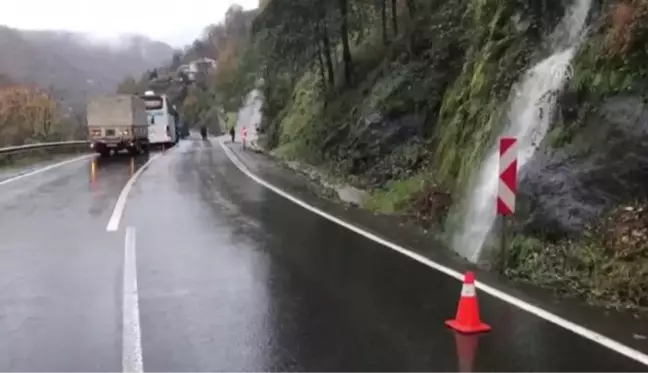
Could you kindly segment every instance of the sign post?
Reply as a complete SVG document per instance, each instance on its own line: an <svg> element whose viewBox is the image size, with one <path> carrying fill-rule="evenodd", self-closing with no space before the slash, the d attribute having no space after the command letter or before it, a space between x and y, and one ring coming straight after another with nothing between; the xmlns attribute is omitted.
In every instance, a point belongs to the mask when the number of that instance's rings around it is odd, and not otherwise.
<svg viewBox="0 0 648 373"><path fill-rule="evenodd" d="M517 139L513 137L501 137L499 145L499 180L497 200L497 212L500 217L501 225L501 234L500 271L503 273L506 267L507 257L507 218L514 214L517 189Z"/></svg>

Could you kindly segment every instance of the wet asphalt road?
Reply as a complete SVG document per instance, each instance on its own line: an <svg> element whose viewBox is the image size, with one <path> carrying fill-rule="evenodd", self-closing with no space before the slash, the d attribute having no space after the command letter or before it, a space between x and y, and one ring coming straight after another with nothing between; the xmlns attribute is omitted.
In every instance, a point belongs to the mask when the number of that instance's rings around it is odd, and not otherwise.
<svg viewBox="0 0 648 373"><path fill-rule="evenodd" d="M246 177L229 161L218 144L188 139L153 162L131 190L119 232L106 232L106 226L123 185L148 158L120 157L106 161L84 160L0 186L0 253L0 371L122 371L122 311L125 227L135 231L135 244L144 371L468 371L646 371L646 367L490 296L480 293L482 315L494 328L488 335L458 339L443 323L455 313L460 287L457 281L364 238L291 203ZM475 355L472 364L468 356L471 345ZM466 357L458 358L458 344Z"/></svg>

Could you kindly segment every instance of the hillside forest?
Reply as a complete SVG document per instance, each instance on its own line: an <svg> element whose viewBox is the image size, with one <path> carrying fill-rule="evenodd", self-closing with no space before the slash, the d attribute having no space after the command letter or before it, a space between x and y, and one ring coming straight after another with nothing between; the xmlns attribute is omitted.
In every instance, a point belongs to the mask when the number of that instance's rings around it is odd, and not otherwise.
<svg viewBox="0 0 648 373"><path fill-rule="evenodd" d="M167 94L172 102L180 111L185 122L195 128L204 125L209 128L210 133L218 134L226 127L234 123L237 110L240 103L239 98L232 99L230 93L236 84L240 85L239 91L245 89L241 82L233 80L233 70L247 43L252 22L259 9L247 10L236 4L229 7L222 22L206 26L201 36L181 51L176 51L169 62L149 70L139 76L129 75L121 81L116 90L120 93L141 93L147 90ZM211 60L218 62L218 69L200 61ZM191 74L187 68L191 65L195 65L195 70Z"/></svg>
<svg viewBox="0 0 648 373"><path fill-rule="evenodd" d="M423 228L432 238L451 251L464 203L487 153L495 144L506 121L513 88L531 68L554 52L556 41L550 37L570 8L587 0L446 0L269 0L254 12L230 11L223 24L209 27L204 38L196 41L190 53L217 58L219 68L207 77L202 87L193 87L181 101L186 116L209 124L238 109L247 93L256 87L263 95L261 131L264 148L278 159L297 162L369 193L360 207L400 219ZM557 294L578 298L600 306L644 311L648 305L648 218L645 183L648 179L648 126L645 102L648 85L648 0L605 0L587 2L586 33L571 63L574 75L556 92L546 92L553 109L548 132L520 174L517 210L511 226L511 241L505 257L497 259L497 250L485 250L486 262L504 261L508 278L544 288Z"/></svg>

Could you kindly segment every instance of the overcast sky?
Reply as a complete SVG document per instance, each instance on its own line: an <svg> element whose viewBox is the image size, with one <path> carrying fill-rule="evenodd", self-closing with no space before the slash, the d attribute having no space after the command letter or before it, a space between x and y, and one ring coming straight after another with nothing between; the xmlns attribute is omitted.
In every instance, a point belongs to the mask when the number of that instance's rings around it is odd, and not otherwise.
<svg viewBox="0 0 648 373"><path fill-rule="evenodd" d="M222 20L228 7L235 3L247 10L258 7L258 0L91 0L1 0L3 4L0 13L0 23L14 28L63 30L85 32L101 37L110 37L125 33L138 33L179 47L190 43L199 35L205 26Z"/></svg>

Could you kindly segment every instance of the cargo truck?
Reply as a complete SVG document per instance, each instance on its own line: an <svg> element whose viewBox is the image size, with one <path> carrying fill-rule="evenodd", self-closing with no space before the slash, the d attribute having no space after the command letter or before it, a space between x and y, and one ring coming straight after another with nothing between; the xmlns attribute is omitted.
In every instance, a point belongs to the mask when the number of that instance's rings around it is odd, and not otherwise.
<svg viewBox="0 0 648 373"><path fill-rule="evenodd" d="M91 145L101 156L105 157L124 149L133 154L137 154L141 152L147 152L149 148L147 110L143 99L134 95L119 94L97 97L89 102L87 108L87 119L89 138Z"/></svg>

